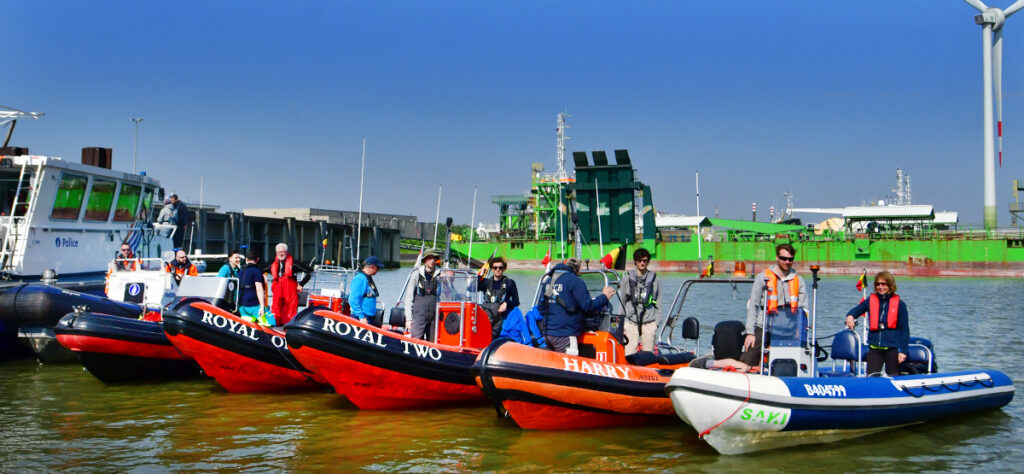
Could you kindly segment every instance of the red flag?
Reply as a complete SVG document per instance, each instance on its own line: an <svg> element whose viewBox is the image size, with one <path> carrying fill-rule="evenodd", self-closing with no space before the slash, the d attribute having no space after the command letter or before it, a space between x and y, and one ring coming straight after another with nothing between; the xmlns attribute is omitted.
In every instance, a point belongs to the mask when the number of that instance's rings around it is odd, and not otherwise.
<svg viewBox="0 0 1024 474"><path fill-rule="evenodd" d="M541 262L541 264L545 266L549 264L551 261L551 249L549 244L549 248L546 255L544 257Z"/></svg>

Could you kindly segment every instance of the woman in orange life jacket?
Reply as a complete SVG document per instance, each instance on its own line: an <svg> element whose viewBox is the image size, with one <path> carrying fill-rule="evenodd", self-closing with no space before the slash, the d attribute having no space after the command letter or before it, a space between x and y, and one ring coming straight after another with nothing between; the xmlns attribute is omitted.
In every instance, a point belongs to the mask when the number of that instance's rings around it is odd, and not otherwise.
<svg viewBox="0 0 1024 474"><path fill-rule="evenodd" d="M198 275L197 267L190 262L185 251L181 249L177 249L175 255L175 260L166 264L165 267L165 271L172 274L176 282L180 284L182 277L186 275L193 276Z"/></svg>
<svg viewBox="0 0 1024 474"><path fill-rule="evenodd" d="M848 312L845 323L848 328L852 329L856 326L855 318L867 314L869 327L867 342L871 348L866 355L868 374L880 372L884 363L886 374L892 376L899 375L899 366L907 357L909 341L909 332L908 311L906 305L896 293L897 288L893 275L887 271L877 273L874 280L875 292Z"/></svg>

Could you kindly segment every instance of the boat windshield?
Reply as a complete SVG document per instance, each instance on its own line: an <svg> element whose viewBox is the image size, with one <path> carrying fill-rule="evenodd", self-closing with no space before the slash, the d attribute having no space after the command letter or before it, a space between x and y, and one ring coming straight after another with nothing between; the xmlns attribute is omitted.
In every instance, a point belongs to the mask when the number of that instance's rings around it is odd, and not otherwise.
<svg viewBox="0 0 1024 474"><path fill-rule="evenodd" d="M773 315L769 315L768 330L770 334L771 345L778 347L802 347L806 345L807 337L808 321L806 313L802 308L798 308L794 313L788 305L784 307L780 305L778 312Z"/></svg>
<svg viewBox="0 0 1024 474"><path fill-rule="evenodd" d="M438 286L439 302L476 302L478 277L474 274L444 272L438 279Z"/></svg>
<svg viewBox="0 0 1024 474"><path fill-rule="evenodd" d="M334 297L346 297L350 281L355 272L351 270L347 270L340 267L326 266L317 266L307 286L307 288L310 294L317 294Z"/></svg>

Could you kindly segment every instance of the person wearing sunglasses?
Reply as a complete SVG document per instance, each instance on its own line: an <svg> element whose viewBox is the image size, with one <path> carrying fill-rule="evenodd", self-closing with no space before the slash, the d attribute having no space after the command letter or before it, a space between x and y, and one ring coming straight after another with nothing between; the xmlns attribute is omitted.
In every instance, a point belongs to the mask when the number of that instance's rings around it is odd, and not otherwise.
<svg viewBox="0 0 1024 474"><path fill-rule="evenodd" d="M908 353L910 332L907 306L896 293L897 288L893 275L887 271L877 273L874 280L875 292L848 312L845 323L850 330L856 326L856 318L866 314L868 318L869 329L867 339L870 349L865 356L868 375L880 372L884 366L887 375L894 376L899 374L899 365L905 361Z"/></svg>
<svg viewBox="0 0 1024 474"><path fill-rule="evenodd" d="M806 286L805 282L792 267L796 252L792 245L785 243L776 246L776 264L755 277L747 307L747 317L743 350L740 361L751 366L759 366L762 356L762 336L765 314L771 315L777 313L779 309L788 307L790 311L795 313L799 310L808 311Z"/></svg>
<svg viewBox="0 0 1024 474"><path fill-rule="evenodd" d="M651 258L650 252L644 248L639 248L634 251L633 258L635 268L627 271L625 278L625 284L621 285L618 292L624 307L625 316L624 331L626 338L625 355L635 354L638 350L653 351L658 322L662 313L658 304L661 288L661 282L657 278L656 273L648 269Z"/></svg>
<svg viewBox="0 0 1024 474"><path fill-rule="evenodd" d="M519 295L515 281L505 275L508 265L507 261L502 256L495 256L490 259L488 263L493 276L488 279L485 274L478 279L478 291L484 295L484 306L489 309L489 315L492 328L492 338L496 339L501 336L503 322L510 312L520 305Z"/></svg>

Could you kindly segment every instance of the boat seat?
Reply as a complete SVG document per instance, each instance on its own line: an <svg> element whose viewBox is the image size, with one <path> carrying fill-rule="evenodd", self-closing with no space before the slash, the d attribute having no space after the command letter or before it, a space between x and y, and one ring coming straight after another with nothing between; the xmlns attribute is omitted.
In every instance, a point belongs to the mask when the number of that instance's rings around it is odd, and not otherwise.
<svg viewBox="0 0 1024 474"><path fill-rule="evenodd" d="M832 368L819 370L819 374L826 377L847 376L851 376L856 375L852 372L858 360L858 350L860 347L867 348L867 346L860 344L856 333L852 330L847 329L838 333L833 337L831 357L833 361ZM842 362L842 365L837 367L836 362ZM863 351L860 358L863 361Z"/></svg>
<svg viewBox="0 0 1024 474"><path fill-rule="evenodd" d="M699 338L700 328L698 319L692 316L684 319L682 327L683 349L685 351L686 340L691 340L695 343L694 348L689 352L696 353L699 349Z"/></svg>
<svg viewBox="0 0 1024 474"><path fill-rule="evenodd" d="M625 356L626 361L630 364L640 366L644 366L654 364L659 362L659 356L650 351L637 351L639 352Z"/></svg>
<svg viewBox="0 0 1024 474"><path fill-rule="evenodd" d="M393 327L400 327L404 328L406 320L404 307L396 306L391 309L386 323Z"/></svg>
<svg viewBox="0 0 1024 474"><path fill-rule="evenodd" d="M713 349L715 359L723 359L730 358L738 360L742 355L743 335L745 328L745 324L736 320L719 322L715 326L711 344Z"/></svg>
<svg viewBox="0 0 1024 474"><path fill-rule="evenodd" d="M694 353L688 352L662 353L656 354L650 351L639 351L639 352L626 356L626 361L632 365L645 366L654 364L669 365L678 365L688 363L696 357Z"/></svg>
<svg viewBox="0 0 1024 474"><path fill-rule="evenodd" d="M659 358L659 363L666 365L676 365L688 363L697 357L693 352L678 352L680 353L662 354Z"/></svg>
<svg viewBox="0 0 1024 474"><path fill-rule="evenodd" d="M922 338L915 338L923 341L915 342L912 337L908 349L907 359L900 366L900 373L907 373L915 374L924 373L933 373L937 371L933 350L925 343L930 344L929 340Z"/></svg>

